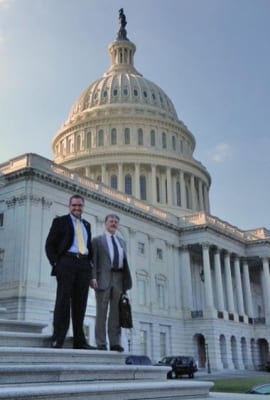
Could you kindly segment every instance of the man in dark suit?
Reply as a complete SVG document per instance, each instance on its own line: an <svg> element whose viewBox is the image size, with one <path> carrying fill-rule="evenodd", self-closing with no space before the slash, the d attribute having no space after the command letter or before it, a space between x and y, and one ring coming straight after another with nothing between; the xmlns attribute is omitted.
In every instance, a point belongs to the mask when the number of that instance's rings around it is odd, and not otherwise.
<svg viewBox="0 0 270 400"><path fill-rule="evenodd" d="M93 271L93 286L96 290L96 321L95 332L97 348L100 350L107 350L106 335L106 325L108 309L109 306L108 327L108 334L110 346L110 350L122 352L124 350L120 343L121 339L121 329L119 321L119 302L121 294L132 288L132 283L131 276L127 259L125 242L119 237L115 235L119 222L119 216L112 214L106 216L105 221L105 233L93 239L92 243L93 247L94 266Z"/></svg>
<svg viewBox="0 0 270 400"><path fill-rule="evenodd" d="M71 311L73 330L73 348L78 349L95 349L95 347L88 345L83 331L83 324L87 303L89 287L92 276L93 261L93 254L91 242L91 226L87 221L81 218L84 205L84 200L82 196L78 195L70 196L69 205L70 214L54 218L47 238L45 248L47 256L52 267L52 275L56 276L57 282L57 289L53 323L53 334L51 343L51 347L56 348L62 348L70 323L70 311Z"/></svg>

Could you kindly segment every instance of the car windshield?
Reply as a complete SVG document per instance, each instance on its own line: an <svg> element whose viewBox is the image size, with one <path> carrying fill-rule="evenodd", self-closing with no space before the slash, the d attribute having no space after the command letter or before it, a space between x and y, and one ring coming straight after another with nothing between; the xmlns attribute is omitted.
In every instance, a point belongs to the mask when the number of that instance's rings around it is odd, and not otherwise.
<svg viewBox="0 0 270 400"><path fill-rule="evenodd" d="M162 363L168 365L172 364L174 360L174 357L165 357L161 359L160 363Z"/></svg>
<svg viewBox="0 0 270 400"><path fill-rule="evenodd" d="M254 388L254 392L256 393L265 394L270 394L270 384L264 384L266 385L262 385Z"/></svg>

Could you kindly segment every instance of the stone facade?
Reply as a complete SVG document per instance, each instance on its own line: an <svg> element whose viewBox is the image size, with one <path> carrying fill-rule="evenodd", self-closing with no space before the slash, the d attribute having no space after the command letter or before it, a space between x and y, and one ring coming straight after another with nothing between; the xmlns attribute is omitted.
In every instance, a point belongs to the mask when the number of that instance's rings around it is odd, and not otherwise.
<svg viewBox="0 0 270 400"><path fill-rule="evenodd" d="M50 267L44 253L44 243L53 217L67 212L68 197L75 192L81 194L86 198L85 217L91 222L94 236L103 232L104 215L112 211L118 213L121 219L120 234L127 243L134 284L134 288L130 291L134 320L134 330L123 332L123 343L130 352L147 354L154 360L158 360L163 354L178 353L190 354L197 358L200 367L207 367L209 357L210 367L214 369L233 368L237 369L256 368L263 363L268 350L269 336L269 263L270 233L265 229L243 231L204 212L182 217L175 216L126 194L116 191L102 184L80 175L39 156L27 154L1 165L0 213L1 221L0 307L6 307L8 318L49 324L46 332L50 333L55 291L55 280L50 275ZM94 293L91 289L85 323L90 342L94 340L95 305Z"/></svg>
<svg viewBox="0 0 270 400"><path fill-rule="evenodd" d="M211 178L205 167L193 157L195 138L178 116L170 99L157 85L144 78L134 67L135 45L127 39L118 39L109 46L111 65L107 73L88 87L74 104L68 118L53 139L54 162L34 154L21 155L0 165L0 309L5 308L8 319L49 324L45 331L50 334L55 293L55 279L50 277L50 268L44 252L44 245L53 217L67 213L68 197L77 192L85 197L85 217L91 223L94 236L103 232L104 216L112 211L119 214L121 221L119 233L127 243L134 285L130 293L134 320L134 329L123 332L123 346L134 354L147 354L154 362L167 354L183 354L195 356L200 368L227 369L259 368L264 362L269 350L270 300L269 260L270 256L270 232L265 228L243 231L210 214L209 193ZM90 343L94 342L95 306L94 291L90 290L85 326Z"/></svg>

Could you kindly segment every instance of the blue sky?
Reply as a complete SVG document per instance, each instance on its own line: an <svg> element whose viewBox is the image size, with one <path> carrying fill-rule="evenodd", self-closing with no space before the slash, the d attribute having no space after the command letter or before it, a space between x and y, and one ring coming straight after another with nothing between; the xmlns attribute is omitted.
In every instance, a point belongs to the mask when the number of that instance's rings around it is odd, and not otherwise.
<svg viewBox="0 0 270 400"><path fill-rule="evenodd" d="M197 144L194 156L205 165L212 177L210 196L212 214L242 229L249 229L263 226L270 228L269 202L270 198L270 141L268 117L270 113L270 0L95 0L0 0L0 130L1 134L0 163L26 152L35 152L52 160L51 143L52 138L66 118L72 105L81 92L93 81L109 69L110 61L106 46L116 38L118 27L118 10L123 6L126 14L128 36L136 45L135 66L145 77L160 86L173 101L179 117L188 127L195 136Z"/></svg>

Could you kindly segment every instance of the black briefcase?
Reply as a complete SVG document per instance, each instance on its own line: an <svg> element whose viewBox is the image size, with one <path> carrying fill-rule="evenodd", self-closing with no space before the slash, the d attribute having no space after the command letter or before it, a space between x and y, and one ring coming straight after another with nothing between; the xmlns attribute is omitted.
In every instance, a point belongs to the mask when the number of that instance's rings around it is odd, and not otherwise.
<svg viewBox="0 0 270 400"><path fill-rule="evenodd" d="M119 319L120 325L122 328L126 328L131 329L133 326L132 315L131 306L127 294L123 293L122 292L119 302Z"/></svg>

